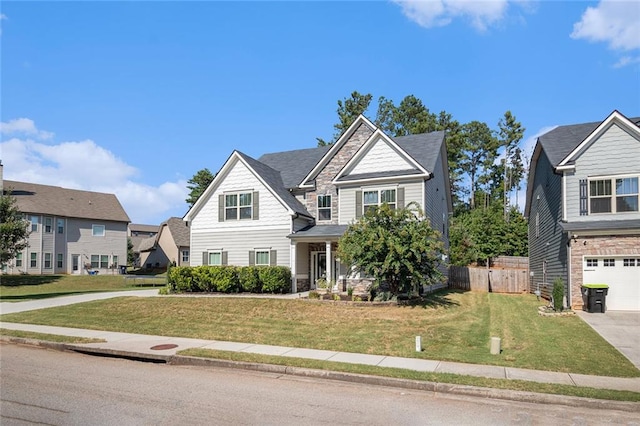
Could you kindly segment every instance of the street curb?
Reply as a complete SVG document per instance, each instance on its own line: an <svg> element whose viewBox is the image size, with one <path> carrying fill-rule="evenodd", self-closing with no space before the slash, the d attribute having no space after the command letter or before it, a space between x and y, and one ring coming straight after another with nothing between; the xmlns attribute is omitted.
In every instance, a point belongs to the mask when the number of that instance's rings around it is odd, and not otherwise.
<svg viewBox="0 0 640 426"><path fill-rule="evenodd" d="M52 342L11 336L0 336L0 341L34 346L50 349L133 360L183 366L213 367L248 370L261 372L312 378L326 379L361 384L440 393L482 398L506 400L529 403L563 405L596 409L618 410L628 412L640 412L640 403L634 402L617 401L520 391L489 388L473 386L386 377L279 365L177 355L148 354L118 350L82 346L77 344Z"/></svg>

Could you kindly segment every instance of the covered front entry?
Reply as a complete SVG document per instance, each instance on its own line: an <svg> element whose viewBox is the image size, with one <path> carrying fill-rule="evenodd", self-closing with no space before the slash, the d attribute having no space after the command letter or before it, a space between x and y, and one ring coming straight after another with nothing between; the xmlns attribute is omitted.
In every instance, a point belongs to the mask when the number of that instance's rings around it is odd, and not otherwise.
<svg viewBox="0 0 640 426"><path fill-rule="evenodd" d="M340 267L340 263L336 260L336 256L332 253L330 254L331 264L327 267L327 251L314 251L310 253L311 255L311 289L316 289L318 286L319 279L324 279L332 283L334 287L339 284L339 280L342 276L339 275Z"/></svg>

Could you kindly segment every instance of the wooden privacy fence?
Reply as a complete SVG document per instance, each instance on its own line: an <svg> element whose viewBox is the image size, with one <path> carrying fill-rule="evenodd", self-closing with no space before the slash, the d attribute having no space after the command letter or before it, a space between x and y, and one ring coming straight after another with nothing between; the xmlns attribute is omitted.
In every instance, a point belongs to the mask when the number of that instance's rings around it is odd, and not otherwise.
<svg viewBox="0 0 640 426"><path fill-rule="evenodd" d="M527 267L497 267L495 262L492 268L481 267L467 267L451 266L449 272L449 287L454 288L473 291L503 293L521 293L529 291L529 272ZM520 260L510 259L509 264L519 265L527 265Z"/></svg>

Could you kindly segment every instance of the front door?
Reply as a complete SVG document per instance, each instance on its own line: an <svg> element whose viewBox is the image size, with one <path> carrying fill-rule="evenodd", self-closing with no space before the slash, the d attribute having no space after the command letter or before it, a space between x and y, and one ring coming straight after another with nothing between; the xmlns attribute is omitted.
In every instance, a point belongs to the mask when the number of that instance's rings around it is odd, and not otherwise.
<svg viewBox="0 0 640 426"><path fill-rule="evenodd" d="M79 255L73 254L72 257L72 274L80 274L81 272L79 266Z"/></svg>
<svg viewBox="0 0 640 426"><path fill-rule="evenodd" d="M322 278L332 282L335 285L337 281L339 263L335 260L335 256L332 255L332 277L326 277L327 268L326 267L327 263L327 259L326 252L321 252L312 252L312 266L311 264L312 275L311 288L313 289L317 288L317 281Z"/></svg>

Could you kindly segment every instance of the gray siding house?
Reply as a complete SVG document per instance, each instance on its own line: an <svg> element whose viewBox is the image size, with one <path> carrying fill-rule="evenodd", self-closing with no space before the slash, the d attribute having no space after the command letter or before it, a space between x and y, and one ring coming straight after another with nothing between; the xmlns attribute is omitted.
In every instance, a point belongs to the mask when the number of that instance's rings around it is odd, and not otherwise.
<svg viewBox="0 0 640 426"><path fill-rule="evenodd" d="M334 145L329 146L266 154L257 160L237 151L233 152L209 187L184 217L190 228L191 265L214 264L247 265L278 265L290 267L293 275L292 292L316 288L317 279L323 278L336 284L347 281L354 287L366 282L350 274L347 266L340 263L335 254L338 240L350 224L359 218L367 208L386 203L399 208L415 202L424 210L433 227L441 232L447 251L449 234L448 219L452 209L444 131L393 138L388 136L363 116L359 116Z"/></svg>
<svg viewBox="0 0 640 426"><path fill-rule="evenodd" d="M615 110L605 121L561 126L539 137L531 161L525 213L529 220L529 252L530 270L533 274L531 290L540 292L549 298L554 279L561 277L566 285L567 305L576 308L583 308L581 289L582 284L606 284L610 287L606 301L607 309L640 311L640 217L639 202L640 156L640 118L627 118Z"/></svg>
<svg viewBox="0 0 640 426"><path fill-rule="evenodd" d="M115 195L103 193L75 190L52 186L13 181L3 181L0 173L0 188L16 198L18 208L30 223L29 228L28 247L3 267L3 273L12 274L84 274L95 271L100 274L117 273L119 265L127 265L127 228L129 218Z"/></svg>

